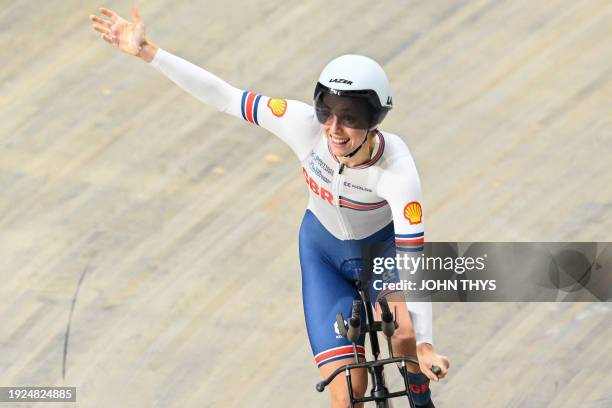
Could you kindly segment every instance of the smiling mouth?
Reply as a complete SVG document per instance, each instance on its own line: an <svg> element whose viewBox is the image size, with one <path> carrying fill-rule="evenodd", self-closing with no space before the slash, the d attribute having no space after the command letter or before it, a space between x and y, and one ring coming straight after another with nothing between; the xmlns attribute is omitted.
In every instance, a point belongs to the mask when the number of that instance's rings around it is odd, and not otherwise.
<svg viewBox="0 0 612 408"><path fill-rule="evenodd" d="M331 136L330 135L330 139L334 144L339 145L344 145L348 143L350 139L348 138L342 138Z"/></svg>

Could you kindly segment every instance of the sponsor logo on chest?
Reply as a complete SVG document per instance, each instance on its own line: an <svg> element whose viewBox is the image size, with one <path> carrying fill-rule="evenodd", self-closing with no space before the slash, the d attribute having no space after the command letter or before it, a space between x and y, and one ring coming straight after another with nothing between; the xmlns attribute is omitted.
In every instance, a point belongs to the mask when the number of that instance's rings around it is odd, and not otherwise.
<svg viewBox="0 0 612 408"><path fill-rule="evenodd" d="M369 188L355 184L354 184L350 182L346 181L343 183L345 187L354 189L359 191L371 193L373 192L373 190Z"/></svg>
<svg viewBox="0 0 612 408"><path fill-rule="evenodd" d="M330 205L334 205L333 201L334 201L332 193L327 189L323 187L319 186L319 184L313 179L315 178L310 177L306 169L302 168L306 183L314 194L318 196L325 201L329 202Z"/></svg>

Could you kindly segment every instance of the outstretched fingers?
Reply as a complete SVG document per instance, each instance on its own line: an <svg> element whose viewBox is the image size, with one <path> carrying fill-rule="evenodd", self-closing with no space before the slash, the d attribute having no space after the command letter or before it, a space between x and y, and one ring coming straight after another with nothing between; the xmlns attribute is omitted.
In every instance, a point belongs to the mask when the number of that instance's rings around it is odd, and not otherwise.
<svg viewBox="0 0 612 408"><path fill-rule="evenodd" d="M131 11L135 23L140 23L142 20L139 13L137 6L133 5Z"/></svg>
<svg viewBox="0 0 612 408"><path fill-rule="evenodd" d="M106 20L94 15L90 15L89 17L91 21L100 25L106 27L110 29L113 23L107 20Z"/></svg>
<svg viewBox="0 0 612 408"><path fill-rule="evenodd" d="M92 25L93 30L101 34L101 38L110 44L113 44L113 37L111 32L112 24L110 21L101 18L94 15L90 15L89 17L93 24Z"/></svg>
<svg viewBox="0 0 612 408"><path fill-rule="evenodd" d="M100 9L99 7L99 11L104 15L111 18L112 21L115 22L120 18L115 12L109 9L101 7Z"/></svg>
<svg viewBox="0 0 612 408"><path fill-rule="evenodd" d="M106 34L110 36L111 32L109 28L98 25L93 25L93 29L98 32L102 34Z"/></svg>
<svg viewBox="0 0 612 408"><path fill-rule="evenodd" d="M93 30L99 33L102 39L110 44L115 45L123 51L131 55L137 55L144 41L144 24L142 21L137 7L133 6L132 9L133 22L126 20L110 9L102 7L98 8L100 15L89 15L91 21Z"/></svg>

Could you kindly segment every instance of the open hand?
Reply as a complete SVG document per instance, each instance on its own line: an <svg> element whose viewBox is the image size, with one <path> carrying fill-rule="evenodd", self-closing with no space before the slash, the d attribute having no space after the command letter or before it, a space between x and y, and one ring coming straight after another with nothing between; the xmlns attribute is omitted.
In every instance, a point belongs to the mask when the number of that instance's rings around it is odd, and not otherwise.
<svg viewBox="0 0 612 408"><path fill-rule="evenodd" d="M134 21L132 22L125 20L113 11L106 8L99 8L100 13L110 19L107 19L93 15L89 17L93 24L93 29L101 34L102 39L118 48L129 55L138 55L143 45L146 41L145 36L145 28L136 6L133 6L131 12Z"/></svg>

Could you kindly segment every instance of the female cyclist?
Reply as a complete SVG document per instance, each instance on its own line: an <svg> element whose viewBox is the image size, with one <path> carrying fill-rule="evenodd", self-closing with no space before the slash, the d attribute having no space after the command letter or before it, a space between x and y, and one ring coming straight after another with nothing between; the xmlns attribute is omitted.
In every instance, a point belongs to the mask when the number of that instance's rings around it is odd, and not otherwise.
<svg viewBox="0 0 612 408"><path fill-rule="evenodd" d="M364 56L347 55L334 59L322 71L314 93L314 107L298 101L273 98L233 87L207 71L160 48L145 38L145 27L135 6L132 10L133 22L125 20L109 9L101 8L100 13L106 17L90 16L94 28L104 40L125 52L149 63L179 86L200 100L224 112L265 128L287 143L300 160L304 177L309 189L309 203L300 229L299 242L304 311L309 338L317 366L324 378L340 366L353 361L352 348L347 339L339 335L334 327L336 313L350 314L352 301L359 296L353 284L363 271L362 248L369 243L392 242L398 252L411 252L423 250L424 228L421 204L422 193L416 168L407 146L398 136L380 130L379 125L392 107L392 100L386 75L376 62ZM420 372L409 373L415 402L420 406L434 407L430 400L429 379L436 381L446 375L449 364L447 358L436 353L432 345L431 304L427 302L407 303L395 294L389 298L401 325L392 339L395 355L417 356L420 363ZM349 396L344 380L338 376L330 386L333 407L347 407ZM353 387L357 395L364 395L367 385L367 373L363 370L353 375ZM374 290L372 300L390 293ZM434 364L443 370L437 377L431 370ZM357 349L362 358L366 355L362 344ZM380 308L377 304L376 311L379 319Z"/></svg>

